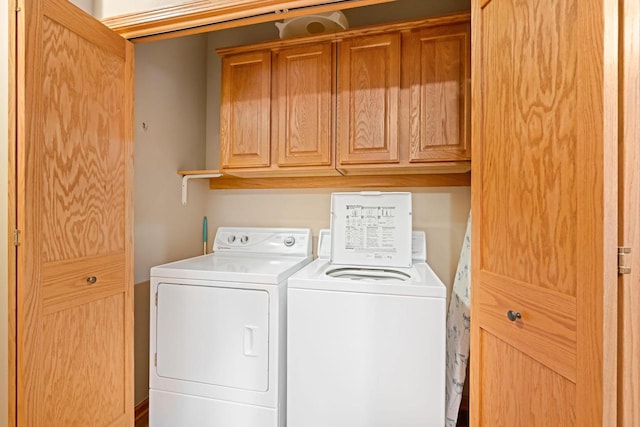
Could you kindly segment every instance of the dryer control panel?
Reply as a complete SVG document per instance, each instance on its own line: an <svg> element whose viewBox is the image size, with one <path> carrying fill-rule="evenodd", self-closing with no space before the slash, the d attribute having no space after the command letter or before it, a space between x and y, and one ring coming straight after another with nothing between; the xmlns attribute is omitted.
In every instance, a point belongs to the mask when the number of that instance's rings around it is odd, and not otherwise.
<svg viewBox="0 0 640 427"><path fill-rule="evenodd" d="M307 256L311 254L312 235L310 229L292 228L271 228L249 227L221 227L217 230L213 248L214 252L253 253Z"/></svg>

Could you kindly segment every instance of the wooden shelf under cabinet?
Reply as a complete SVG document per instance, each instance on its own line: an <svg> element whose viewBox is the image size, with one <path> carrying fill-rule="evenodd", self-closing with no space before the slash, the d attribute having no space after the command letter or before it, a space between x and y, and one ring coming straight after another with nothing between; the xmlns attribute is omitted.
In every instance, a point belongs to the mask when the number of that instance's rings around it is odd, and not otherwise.
<svg viewBox="0 0 640 427"><path fill-rule="evenodd" d="M463 173L439 173L417 174L379 175L369 175L313 177L286 177L264 178L241 178L228 175L210 179L210 189L291 189L314 188L370 188L413 187L462 186L470 186L470 172ZM219 172L212 170L196 170L186 171L177 171L180 176L191 175L196 175Z"/></svg>

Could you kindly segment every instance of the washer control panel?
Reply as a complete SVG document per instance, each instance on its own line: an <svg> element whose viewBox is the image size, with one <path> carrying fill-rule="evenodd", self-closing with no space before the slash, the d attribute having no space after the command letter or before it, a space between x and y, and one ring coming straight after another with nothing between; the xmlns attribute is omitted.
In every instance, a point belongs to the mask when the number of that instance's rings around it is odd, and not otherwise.
<svg viewBox="0 0 640 427"><path fill-rule="evenodd" d="M249 227L236 228L232 227L221 227L217 230L213 248L214 252L239 252L273 254L307 255L311 253L312 236L310 229L267 228Z"/></svg>

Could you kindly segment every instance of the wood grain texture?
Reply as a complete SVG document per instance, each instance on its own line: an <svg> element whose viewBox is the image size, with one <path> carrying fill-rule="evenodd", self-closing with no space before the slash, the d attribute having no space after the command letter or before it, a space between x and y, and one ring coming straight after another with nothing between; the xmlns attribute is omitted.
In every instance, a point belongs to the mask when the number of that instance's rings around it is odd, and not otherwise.
<svg viewBox="0 0 640 427"><path fill-rule="evenodd" d="M539 323L539 333L552 340L567 335L565 346L573 346L575 367L557 366L538 356L540 342L532 339L528 346L521 337L496 329L490 310L483 311L481 297L472 300L472 353L480 356L471 360L471 426L513 425L518 426L544 425L615 426L616 376L611 375L616 365L616 299L615 252L617 232L617 3L609 0L563 1L556 0L514 1L510 0L472 1L472 94L473 104L472 131L474 167L472 201L473 222L472 241L472 294L481 295L489 291L491 306L510 301L511 294L528 296L521 301L523 313L548 307L558 309L561 299L575 300L575 319L570 320L571 312L564 312L562 322L555 317ZM506 373L529 372L515 388L514 396L526 396L525 400L503 399L507 379L496 367L498 363ZM547 401L545 389L554 390L558 378L572 378L568 371L575 372L575 385L571 393L560 393ZM529 360L543 360L550 375L533 374ZM504 339L504 348L495 351L496 333ZM575 324L575 345L566 333ZM562 297L557 302L544 296L549 292ZM527 413L530 401L535 403L533 412ZM545 414L543 423L536 414ZM512 289L503 287L511 281ZM515 350L525 357L515 357Z"/></svg>
<svg viewBox="0 0 640 427"><path fill-rule="evenodd" d="M640 115L640 4L633 0L626 0L620 3L621 31L621 78L620 83L621 103L620 118L621 156L619 189L620 201L619 226L620 245L631 248L632 252L624 256L624 265L631 268L631 273L619 276L619 316L618 411L618 427L632 427L640 425L640 346L640 260L640 123L638 119Z"/></svg>
<svg viewBox="0 0 640 427"><path fill-rule="evenodd" d="M122 36L129 39L141 38L144 42L207 32L222 29L292 18L298 16L328 12L388 2L394 0L334 0L330 1L304 0L281 1L277 0L198 0L182 2L151 10L104 18L102 22Z"/></svg>
<svg viewBox="0 0 640 427"><path fill-rule="evenodd" d="M470 57L470 24L460 24L425 28L418 31L413 31L403 38L403 74L407 74L409 95L409 122L410 134L409 161L416 162L447 160L466 160L470 158L470 135L469 131L470 105L469 101Z"/></svg>
<svg viewBox="0 0 640 427"><path fill-rule="evenodd" d="M482 42L484 95L482 99L482 132L491 143L487 144L477 160L487 166L482 170L483 190L483 217L481 261L482 268L520 281L558 290L569 295L576 295L576 206L578 195L576 177L577 116L577 49L582 40L574 24L576 17L575 2L542 1L519 3L502 0L493 0L483 11L483 28L492 28L485 32ZM495 209L494 206L508 206L508 209ZM554 14L546 13L553 8ZM493 73L501 78L492 78ZM522 52L515 56L511 52Z"/></svg>
<svg viewBox="0 0 640 427"><path fill-rule="evenodd" d="M564 427L581 426L576 421L576 407L565 403L575 401L576 385L530 358L526 353L521 352L488 333L482 333L481 340L482 353L478 358L486 364L483 370L480 393L476 395L471 394L471 399L479 399L480 417L476 425L495 427L517 426L540 427L560 426Z"/></svg>
<svg viewBox="0 0 640 427"><path fill-rule="evenodd" d="M41 240L45 262L57 261L62 258L77 258L115 252L124 250L124 210L125 172L122 160L125 147L117 142L123 139L124 133L120 110L112 107L108 100L124 99L123 86L120 80L123 73L123 58L101 50L95 50L95 46L46 17L43 23L43 48L47 53L42 62L42 71L47 76L43 81L43 103L46 113L43 124L43 155L48 161L44 162L41 177L42 216L43 226ZM95 55L95 61L81 61L91 54Z"/></svg>
<svg viewBox="0 0 640 427"><path fill-rule="evenodd" d="M126 292L126 259L125 252L115 254L101 255L82 259L76 258L56 262L44 263L42 270L42 294L43 312L47 314L107 297L113 294ZM89 277L95 277L97 281L93 283L88 282Z"/></svg>
<svg viewBox="0 0 640 427"><path fill-rule="evenodd" d="M222 170L229 168L266 167L270 165L271 81L271 51L259 51L222 57L222 90L220 112L221 116L220 131L221 162Z"/></svg>
<svg viewBox="0 0 640 427"><path fill-rule="evenodd" d="M148 399L143 400L143 401L136 405L135 410L135 427L148 427L149 409L149 403Z"/></svg>
<svg viewBox="0 0 640 427"><path fill-rule="evenodd" d="M24 70L18 68L19 64L17 60L17 19L9 19L8 74L9 87L8 92L9 101L8 110L8 157L7 168L8 190L7 201L8 211L6 236L12 236L17 226L17 177L15 173L18 165L17 152L17 123L19 112L23 110L24 93L18 87L19 76L23 76ZM17 249L10 237L7 241L7 299L8 305L7 334L8 338L7 353L8 364L7 369L7 427L15 427L17 414L17 370L17 313L16 306L17 290L16 286L17 280ZM10 0L8 4L9 10L15 10L15 0ZM5 421L0 419L0 423Z"/></svg>
<svg viewBox="0 0 640 427"><path fill-rule="evenodd" d="M329 42L337 42L348 39L363 37L375 36L383 34L396 32L405 33L409 31L427 27L432 28L452 26L454 27L458 24L468 23L470 19L470 13L465 12L446 15L416 19L357 27L330 33L325 33L285 39L279 39L266 41L253 44L221 48L215 50L220 55L235 54L245 52L253 52L257 50L267 50L284 49L290 47L295 47L301 44L311 44Z"/></svg>
<svg viewBox="0 0 640 427"><path fill-rule="evenodd" d="M619 55L618 0L590 0L577 2L577 35L581 41L578 47L577 68L580 85L577 91L577 105L580 112L577 129L576 175L580 196L577 201L577 236L576 255L580 263L577 272L578 287L576 295L578 308L577 331L577 379L576 400L578 425L617 426L617 375L613 375L617 367L617 317L618 295L617 280L618 212L618 59Z"/></svg>
<svg viewBox="0 0 640 427"><path fill-rule="evenodd" d="M469 71L468 13L373 26L340 32L216 50L223 58L223 100L221 108L221 155L224 173L245 178L255 177L363 175L437 173L458 173L469 171L468 138L469 101L467 79ZM244 64L263 52L271 52L273 64L271 71L271 161L267 161L262 153L267 147L258 143L260 136L243 139L242 132L234 130L231 115L247 116L247 120L267 120L254 102L244 102L235 91L258 92L258 68L244 79L255 83L232 85L225 62L232 60ZM431 139L432 129L442 129L448 142L442 144ZM431 49L420 49L421 40L434 45ZM334 50L336 45L342 56L336 65ZM251 125L241 131L253 135L251 131L260 127ZM419 100L416 109L408 105L415 96ZM421 155L411 157L416 144ZM416 92L410 97L404 94L410 91ZM337 79L339 88L335 92L334 85Z"/></svg>
<svg viewBox="0 0 640 427"><path fill-rule="evenodd" d="M41 364L31 365L27 369L37 369L33 376L41 379L33 396L44 405L39 410L31 412L30 425L57 425L61 426L84 425L126 425L123 415L132 404L127 398L125 376L133 374L126 367L125 355L122 350L126 345L125 322L124 312L127 304L123 292L98 301L48 315L42 319L43 335L48 337L42 344Z"/></svg>
<svg viewBox="0 0 640 427"><path fill-rule="evenodd" d="M347 39L338 43L338 74L337 139L338 167L343 168L350 164L374 164L397 163L399 159L398 136L399 116L398 118L400 77L400 33L393 33L382 35Z"/></svg>
<svg viewBox="0 0 640 427"><path fill-rule="evenodd" d="M272 105L272 113L274 136L272 140L272 146L277 149L277 167L326 166L335 174L333 141L334 117L334 89L335 66L333 46L329 41L321 44L306 45L275 51L274 90L275 96Z"/></svg>
<svg viewBox="0 0 640 427"><path fill-rule="evenodd" d="M471 180L469 172L459 174L400 175L372 176L306 177L274 178L238 178L226 176L210 180L210 189L255 189L290 188L373 188L451 186L469 186Z"/></svg>
<svg viewBox="0 0 640 427"><path fill-rule="evenodd" d="M486 331L517 349L522 349L527 355L571 381L576 382L576 302L574 297L569 296L542 288L512 281L486 272L481 272L481 277L478 278L479 290L474 296L478 301L478 315L482 321L482 328ZM522 318L512 323L506 315L509 310L521 313Z"/></svg>
<svg viewBox="0 0 640 427"><path fill-rule="evenodd" d="M102 34L105 27L64 0L35 0L23 4L17 20L17 58L16 89L23 102L18 104L16 115L17 131L17 223L24 236L17 253L16 316L16 425L133 425L133 349L132 262L133 50L133 45L115 36ZM78 293L76 280L79 275L91 276L91 271L107 272L109 292L100 287Z"/></svg>

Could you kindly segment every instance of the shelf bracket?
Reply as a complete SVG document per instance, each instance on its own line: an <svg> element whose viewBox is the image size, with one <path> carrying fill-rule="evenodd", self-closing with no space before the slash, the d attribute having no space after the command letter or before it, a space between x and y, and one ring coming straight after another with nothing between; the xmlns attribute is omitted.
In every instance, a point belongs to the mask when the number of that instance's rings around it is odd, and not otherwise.
<svg viewBox="0 0 640 427"><path fill-rule="evenodd" d="M182 205L187 206L188 181L189 179L193 179L214 178L220 177L224 174L218 173L210 173L206 174L202 174L184 175L182 179Z"/></svg>

